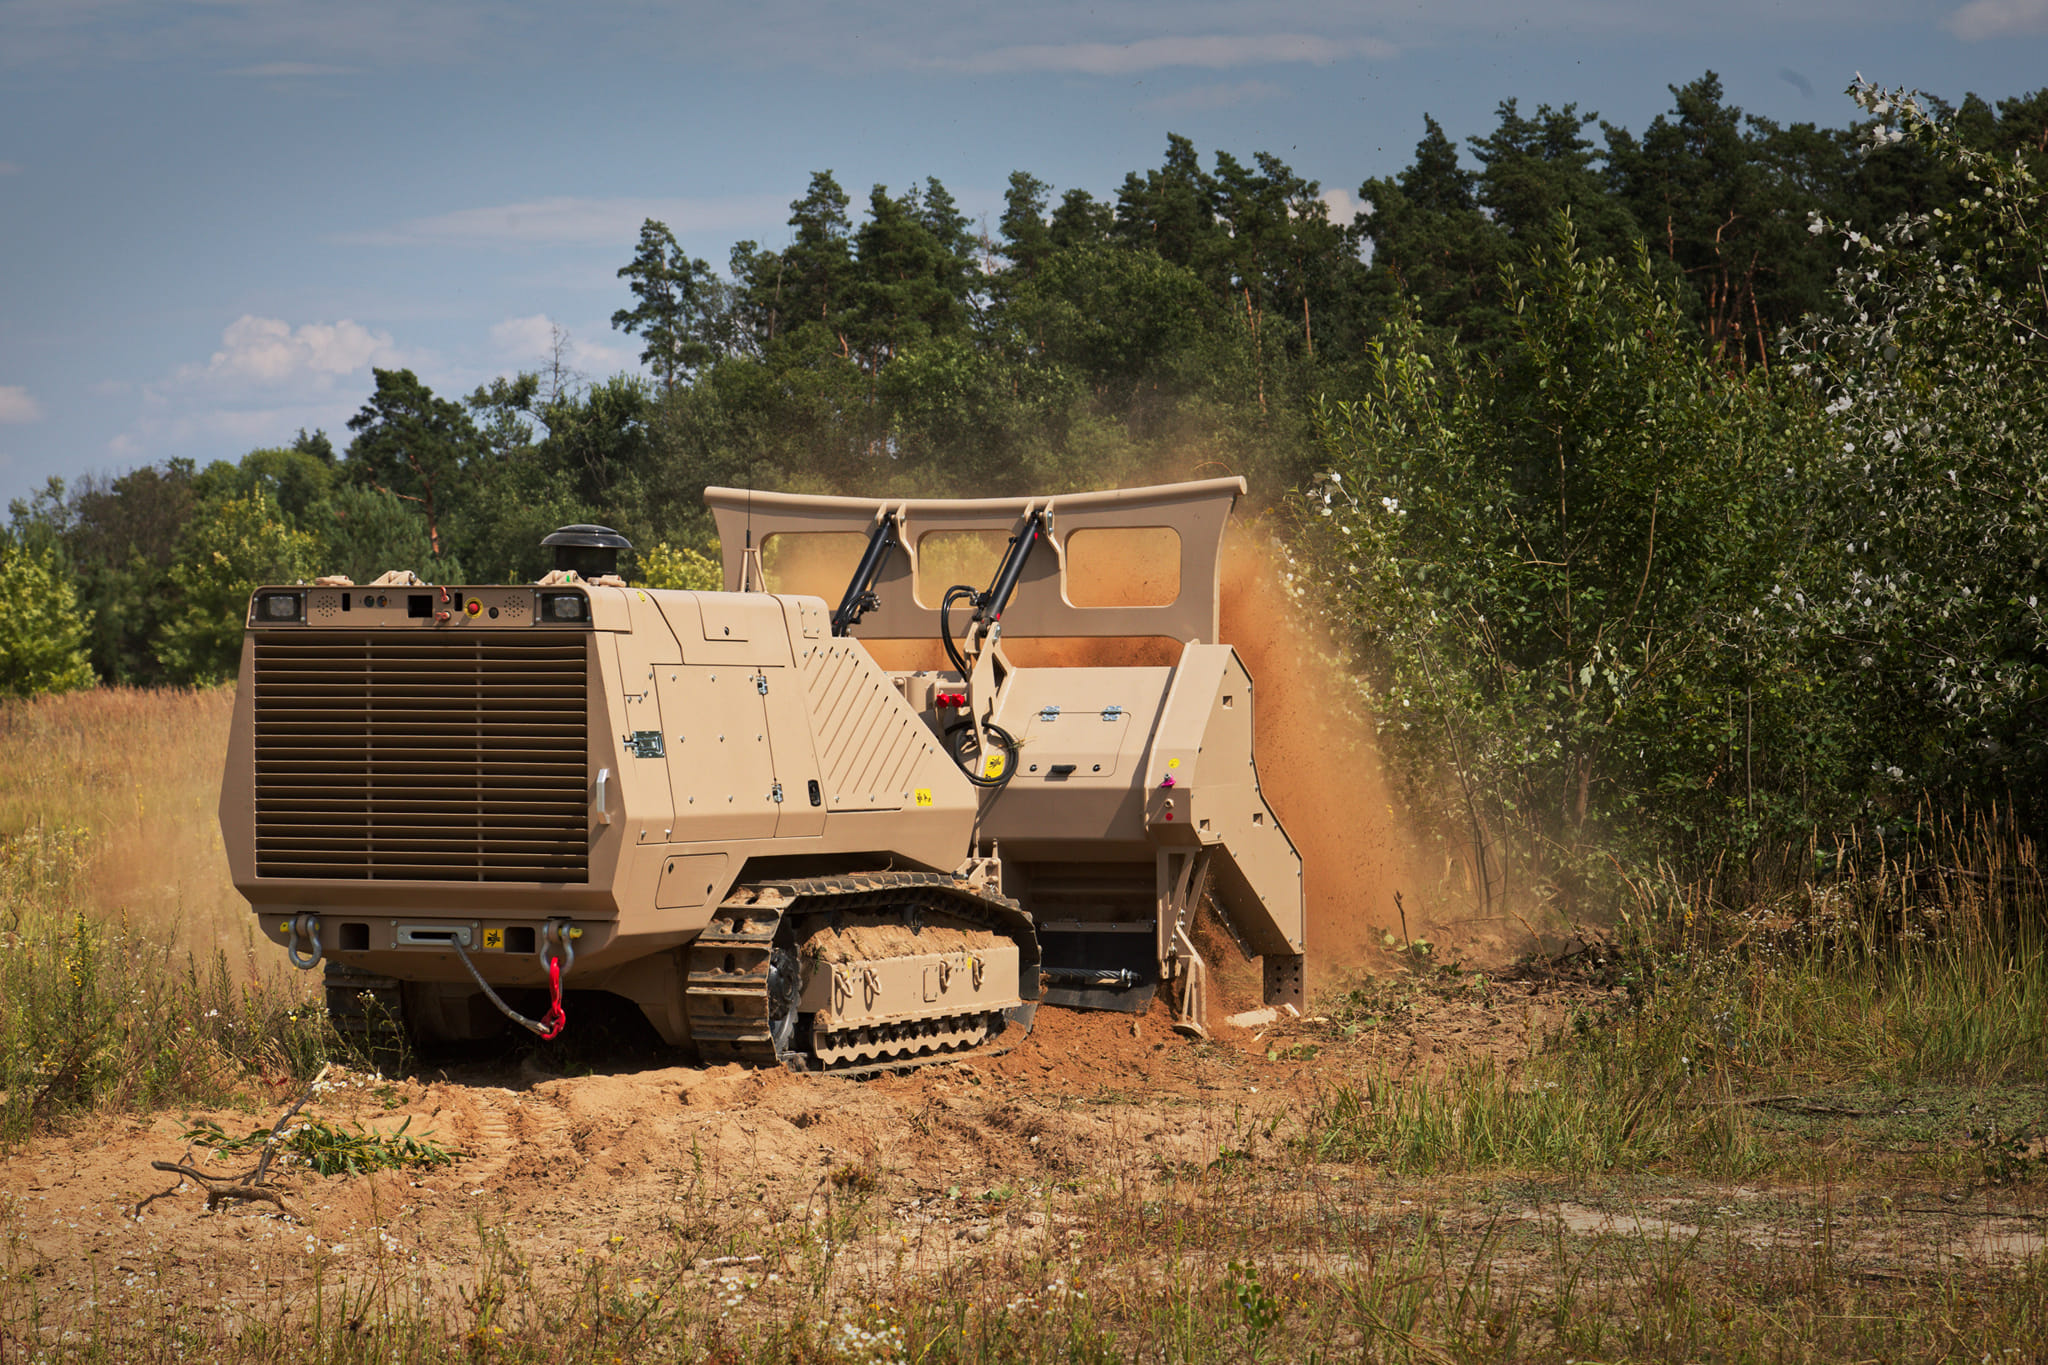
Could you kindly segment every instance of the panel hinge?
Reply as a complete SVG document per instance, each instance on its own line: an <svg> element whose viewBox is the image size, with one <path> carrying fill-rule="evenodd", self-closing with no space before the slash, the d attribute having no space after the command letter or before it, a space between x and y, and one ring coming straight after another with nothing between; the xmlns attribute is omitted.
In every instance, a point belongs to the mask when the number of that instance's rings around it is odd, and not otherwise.
<svg viewBox="0 0 2048 1365"><path fill-rule="evenodd" d="M784 793L782 784L779 781L773 784L771 792L772 799L775 803L779 804L784 801Z"/></svg>
<svg viewBox="0 0 2048 1365"><path fill-rule="evenodd" d="M755 678L758 693L764 696L769 694L769 684L765 673L758 673Z"/></svg>
<svg viewBox="0 0 2048 1365"><path fill-rule="evenodd" d="M1058 719L1061 713L1061 709L1057 704L1041 708L1038 719L1042 722L1050 722Z"/></svg>
<svg viewBox="0 0 2048 1365"><path fill-rule="evenodd" d="M1121 705L1113 704L1104 708L1101 713L1102 720L1109 722L1117 721L1123 717L1124 709Z"/></svg>

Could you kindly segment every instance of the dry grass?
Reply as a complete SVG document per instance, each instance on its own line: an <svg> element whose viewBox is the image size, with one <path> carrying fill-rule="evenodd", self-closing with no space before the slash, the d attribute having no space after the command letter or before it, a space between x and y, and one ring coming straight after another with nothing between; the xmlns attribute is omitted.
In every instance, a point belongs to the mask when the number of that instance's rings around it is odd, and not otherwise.
<svg viewBox="0 0 2048 1365"><path fill-rule="evenodd" d="M1773 876L1644 887L1626 940L1552 969L1598 979L1611 1003L1568 1021L1531 1057L1405 1075L1342 1062L1373 1031L1419 1028L1402 991L1485 997L1486 982L1431 966L1396 986L1369 983L1287 1043L1330 1069L1325 1096L1185 1164L1110 1146L1060 1177L962 1189L940 1176L844 1152L820 1186L821 1218L762 1219L757 1172L681 1168L667 1214L556 1264L531 1256L518 1228L480 1222L468 1243L412 1246L400 1219L348 1259L266 1212L222 1220L220 1247L275 1235L279 1255L306 1241L304 1275L174 1255L92 1268L92 1291L61 1290L30 1239L55 1209L17 1191L0 1198L0 1358L103 1361L392 1362L750 1361L1809 1360L2039 1358L2048 1308L2038 1197L2048 1178L2030 1146L2048 1070L2044 895L2029 843L1989 818L1925 828L1893 844L1798 850ZM0 1138L83 1124L96 1114L227 1098L253 1074L312 1073L325 1045L317 1017L296 1013L303 979L251 948L246 913L227 882L214 817L229 694L98 692L0 709Z"/></svg>
<svg viewBox="0 0 2048 1365"><path fill-rule="evenodd" d="M72 906L107 924L125 918L133 929L204 957L225 950L238 971L245 969L250 912L231 884L217 824L217 806L234 695L233 688L198 690L99 689L0 705L0 837L12 838L36 827L77 846L82 864L68 894Z"/></svg>
<svg viewBox="0 0 2048 1365"><path fill-rule="evenodd" d="M256 952L250 915L228 878L215 812L233 692L99 690L0 706L0 1144L87 1111L221 1097L251 1072L305 1074L320 1059L325 1028L305 985Z"/></svg>

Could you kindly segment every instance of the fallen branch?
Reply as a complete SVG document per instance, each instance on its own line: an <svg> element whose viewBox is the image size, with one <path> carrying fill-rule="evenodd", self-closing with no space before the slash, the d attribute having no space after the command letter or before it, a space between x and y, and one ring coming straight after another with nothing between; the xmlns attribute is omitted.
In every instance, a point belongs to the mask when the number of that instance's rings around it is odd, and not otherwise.
<svg viewBox="0 0 2048 1365"><path fill-rule="evenodd" d="M207 1208L212 1209L229 1200L270 1202L286 1213L291 1212L276 1191L257 1185L224 1180L180 1163L151 1161L154 1169L175 1173L200 1184L207 1192ZM182 1181L163 1194L172 1193L182 1187ZM137 1213L147 1201L137 1204Z"/></svg>
<svg viewBox="0 0 2048 1365"><path fill-rule="evenodd" d="M289 1215L290 1211L274 1190L265 1187L278 1144L289 1124L312 1099L328 1072L330 1066L324 1064L298 1098L277 1120L265 1141L255 1164L247 1170L231 1174L208 1173L184 1162L151 1161L151 1168L180 1175L180 1180L173 1186L139 1200L129 1213L136 1218L150 1203L178 1192L189 1180L206 1191L206 1208L212 1210L230 1201L269 1202ZM190 1158L192 1150L188 1145L185 1157Z"/></svg>
<svg viewBox="0 0 2048 1365"><path fill-rule="evenodd" d="M1980 1210L1955 1207L1936 1207L1896 1205L1897 1211L1924 1214L1932 1214L1953 1217L1967 1217L1993 1219L2006 1219L2037 1222L2048 1221L2048 1214L2011 1210Z"/></svg>
<svg viewBox="0 0 2048 1365"><path fill-rule="evenodd" d="M1765 1107L1782 1109L1803 1114L1854 1117L1875 1117L1901 1112L1925 1112L1921 1111L1901 1111L1893 1108L1855 1109L1816 1103L1799 1094L1779 1094L1694 1102L1693 1108L1752 1107Z"/></svg>

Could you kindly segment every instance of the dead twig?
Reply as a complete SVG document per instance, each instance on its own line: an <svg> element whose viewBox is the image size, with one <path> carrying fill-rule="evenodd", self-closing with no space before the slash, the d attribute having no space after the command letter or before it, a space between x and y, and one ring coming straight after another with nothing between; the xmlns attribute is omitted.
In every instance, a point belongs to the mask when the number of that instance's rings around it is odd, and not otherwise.
<svg viewBox="0 0 2048 1365"><path fill-rule="evenodd" d="M150 1203L178 1192L188 1180L206 1191L206 1207L211 1210L231 1201L267 1201L289 1215L290 1211L276 1191L265 1187L271 1165L287 1127L311 1100L331 1067L324 1064L298 1098L275 1122L253 1166L246 1170L234 1173L208 1173L184 1162L151 1161L151 1168L179 1175L179 1183L139 1200L130 1211L130 1216L137 1218ZM186 1156L190 1157L192 1149L188 1146Z"/></svg>
<svg viewBox="0 0 2048 1365"><path fill-rule="evenodd" d="M1895 1210L1902 1212L1940 1215L1950 1217L1962 1217L1996 1219L2006 1219L2037 1222L2048 1221L2048 1213L2036 1213L2013 1210L1979 1210L1956 1207L1936 1207L1897 1205Z"/></svg>
<svg viewBox="0 0 2048 1365"><path fill-rule="evenodd" d="M268 1201L286 1213L291 1212L276 1191L262 1186L221 1179L180 1163L152 1161L152 1168L178 1174L199 1184L207 1193L206 1205L210 1210L230 1200L245 1201ZM162 1194L173 1193L183 1185L182 1181ZM147 1200L135 1207L138 1214ZM153 1195L150 1200L163 1196Z"/></svg>
<svg viewBox="0 0 2048 1365"><path fill-rule="evenodd" d="M1884 1108L1872 1109L1855 1109L1816 1103L1799 1094L1777 1094L1692 1102L1692 1108L1754 1107L1776 1108L1798 1113L1850 1117L1875 1117L1901 1112L1920 1112Z"/></svg>

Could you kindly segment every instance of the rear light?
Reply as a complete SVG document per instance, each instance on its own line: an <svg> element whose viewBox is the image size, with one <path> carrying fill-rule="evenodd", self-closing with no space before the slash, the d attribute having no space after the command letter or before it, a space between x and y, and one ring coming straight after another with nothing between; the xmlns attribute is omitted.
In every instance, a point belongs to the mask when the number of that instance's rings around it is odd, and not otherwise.
<svg viewBox="0 0 2048 1365"><path fill-rule="evenodd" d="M566 592L562 593L542 593L540 601L539 623L547 624L586 623L590 620L587 599L580 593Z"/></svg>
<svg viewBox="0 0 2048 1365"><path fill-rule="evenodd" d="M259 624L303 623L305 619L305 595L301 592L268 592L257 595L254 617Z"/></svg>

